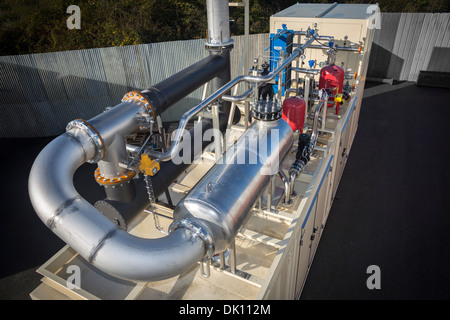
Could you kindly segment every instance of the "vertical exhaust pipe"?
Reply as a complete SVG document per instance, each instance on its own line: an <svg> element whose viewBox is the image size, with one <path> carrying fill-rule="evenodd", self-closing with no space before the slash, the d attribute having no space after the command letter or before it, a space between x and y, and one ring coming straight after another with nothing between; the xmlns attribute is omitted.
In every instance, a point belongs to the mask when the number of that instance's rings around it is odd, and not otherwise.
<svg viewBox="0 0 450 320"><path fill-rule="evenodd" d="M229 17L229 7L228 0L206 0L207 7L208 29L205 47L209 51L211 56L222 56L227 62L227 68L219 75L211 81L211 92L215 92L218 90L231 80L230 59L230 52L234 45L230 34ZM231 102L222 100L219 106L222 113L227 116L230 114ZM240 112L236 106L236 112L234 112L233 124L239 122L240 118Z"/></svg>

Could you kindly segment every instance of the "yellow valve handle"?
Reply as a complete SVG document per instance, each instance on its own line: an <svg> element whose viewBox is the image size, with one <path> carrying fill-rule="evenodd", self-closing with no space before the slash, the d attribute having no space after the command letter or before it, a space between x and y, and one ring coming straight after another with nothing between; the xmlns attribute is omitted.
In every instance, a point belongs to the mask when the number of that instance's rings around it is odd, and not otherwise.
<svg viewBox="0 0 450 320"><path fill-rule="evenodd" d="M141 172L148 176L154 176L160 169L160 163L155 160L150 159L150 157L145 153L141 154L141 159L139 169Z"/></svg>
<svg viewBox="0 0 450 320"><path fill-rule="evenodd" d="M338 103L343 103L344 99L343 98L343 94L336 94L334 100L335 104Z"/></svg>

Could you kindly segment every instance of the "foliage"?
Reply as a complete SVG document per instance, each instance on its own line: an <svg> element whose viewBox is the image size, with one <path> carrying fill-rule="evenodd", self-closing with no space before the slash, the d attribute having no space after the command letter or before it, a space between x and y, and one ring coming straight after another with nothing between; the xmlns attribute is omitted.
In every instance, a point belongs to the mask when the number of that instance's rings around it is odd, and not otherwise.
<svg viewBox="0 0 450 320"><path fill-rule="evenodd" d="M114 46L120 46L165 41L206 38L206 0L45 0L0 0L0 55L6 55L58 51ZM450 0L347 0L340 3L379 3L382 12L435 12L450 11ZM250 33L268 33L270 16L298 2L297 0L250 0ZM231 30L233 34L244 34L244 10L239 7L230 7ZM69 5L79 5L81 12L81 29L67 29L66 21L70 15L65 11ZM315 0L314 2L334 2L323 0Z"/></svg>

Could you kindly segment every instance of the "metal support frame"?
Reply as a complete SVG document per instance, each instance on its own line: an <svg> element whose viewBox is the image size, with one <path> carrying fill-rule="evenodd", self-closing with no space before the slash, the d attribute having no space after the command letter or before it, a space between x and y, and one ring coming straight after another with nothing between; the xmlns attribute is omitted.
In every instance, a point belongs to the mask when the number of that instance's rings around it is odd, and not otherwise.
<svg viewBox="0 0 450 320"><path fill-rule="evenodd" d="M215 103L212 107L213 128L214 130L214 139L215 157L216 161L218 161L222 155L222 135L220 130L219 115L219 106Z"/></svg>
<svg viewBox="0 0 450 320"><path fill-rule="evenodd" d="M230 269L231 273L236 274L236 265L237 267L236 254L235 241L234 239L230 245L229 251L230 253L229 259L230 261Z"/></svg>
<svg viewBox="0 0 450 320"><path fill-rule="evenodd" d="M360 48L350 47L336 46L335 44L335 48L339 51L344 51L359 52L360 50ZM321 45L312 45L308 48L312 49L316 49L329 50L330 48L329 46ZM299 45L297 44L293 44L294 47L296 47Z"/></svg>
<svg viewBox="0 0 450 320"><path fill-rule="evenodd" d="M272 211L272 205L273 187L273 180L271 177L267 186L266 193L267 191L267 211Z"/></svg>
<svg viewBox="0 0 450 320"><path fill-rule="evenodd" d="M310 82L311 80L309 76L305 76L304 91L304 95L303 99L305 100L306 106L306 108L304 122L302 123L306 123L307 119L307 117L310 111L309 109L309 105L310 87Z"/></svg>

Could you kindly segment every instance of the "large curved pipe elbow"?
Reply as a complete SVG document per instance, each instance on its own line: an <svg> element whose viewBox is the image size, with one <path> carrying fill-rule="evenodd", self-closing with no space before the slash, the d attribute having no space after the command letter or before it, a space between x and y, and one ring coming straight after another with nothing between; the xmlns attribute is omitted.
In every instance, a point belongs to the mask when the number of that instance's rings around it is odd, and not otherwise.
<svg viewBox="0 0 450 320"><path fill-rule="evenodd" d="M77 129L72 129L54 140L41 151L34 163L29 176L29 193L32 204L41 220L58 236L80 254L84 258L102 271L122 279L137 281L154 281L168 278L180 274L203 258L206 252L204 241L197 237L187 228L178 228L168 236L158 239L147 239L136 237L120 229L80 195L76 190L73 184L73 176L78 167L93 157L96 151L95 146L87 135Z"/></svg>

